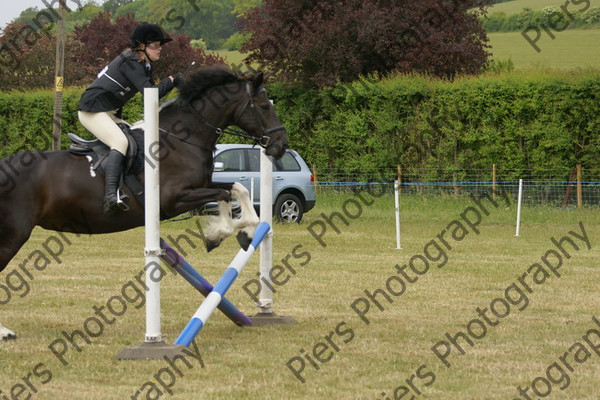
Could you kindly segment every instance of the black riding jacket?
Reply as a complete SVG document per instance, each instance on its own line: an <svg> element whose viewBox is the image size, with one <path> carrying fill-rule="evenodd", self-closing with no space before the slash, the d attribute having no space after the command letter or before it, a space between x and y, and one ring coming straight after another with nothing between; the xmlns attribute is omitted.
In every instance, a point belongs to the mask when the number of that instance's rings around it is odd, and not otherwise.
<svg viewBox="0 0 600 400"><path fill-rule="evenodd" d="M139 62L139 54L128 49L115 58L108 66L104 68L97 78L83 93L78 106L79 111L96 112L119 110L119 114L122 107L137 93L148 87L158 87L161 99L175 87L170 78L166 78L156 86L152 77L152 64L146 64Z"/></svg>

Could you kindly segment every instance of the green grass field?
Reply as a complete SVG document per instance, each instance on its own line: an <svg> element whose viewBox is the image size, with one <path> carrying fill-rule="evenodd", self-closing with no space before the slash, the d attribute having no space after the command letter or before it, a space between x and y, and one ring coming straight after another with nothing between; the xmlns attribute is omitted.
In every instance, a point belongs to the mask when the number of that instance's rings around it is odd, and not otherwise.
<svg viewBox="0 0 600 400"><path fill-rule="evenodd" d="M216 51L211 51L211 53L220 55L221 56L225 58L229 64L238 65L243 64L244 60L244 58L248 55L244 54L243 54L238 51L220 50Z"/></svg>
<svg viewBox="0 0 600 400"><path fill-rule="evenodd" d="M587 345L589 356L573 347L593 325L592 316L598 315L597 283L600 278L598 242L600 237L598 209L568 210L546 207L524 207L520 238L515 236L515 206L498 201L498 208L486 202L488 214L474 230L459 215L475 204L468 198L401 197L403 250L395 250L393 198L385 195L369 206L371 196L320 194L317 205L299 225L275 225L274 260L278 266L283 258L296 273L282 275L275 297L276 312L296 318L297 325L240 329L217 311L196 340L203 365L189 357L191 369L180 360L177 365L183 376L175 375L171 396L159 382L171 383L167 361L115 361L117 351L143 340L145 317L141 303L125 285L142 271L143 262L143 229L95 237L68 235L60 258L39 271L31 267L30 294L15 290L11 302L0 307L0 320L19 334L19 340L0 344L0 399L12 391L20 399L107 399L153 398L260 399L370 399L399 398L406 390L419 399L518 399L517 386L530 386L538 376L550 382L552 399L599 399L600 357ZM560 277L550 273L539 285L526 278L533 292L520 297L508 288L554 246L550 240L581 231L578 222L583 221L592 249L576 239L580 247L563 260ZM201 297L182 279L169 273L162 281L162 327L172 343L199 305ZM499 298L511 299L511 312L482 334L481 325L470 325L475 338L473 348L463 341L464 356L454 347L448 359L450 369L430 349L449 334L454 335L478 317L477 307L489 308L493 301L499 313L504 312ZM204 250L179 241L190 262L214 283L237 251L236 241L232 238L208 256ZM86 327L96 333L100 328L90 319L108 303L118 312L123 308L114 298L128 294L127 310L87 344L82 337L74 339L81 352L66 341L62 332L71 333ZM227 296L249 315L257 310L241 286L256 277L259 260L255 255ZM404 293L388 302L380 292L376 297L384 311L366 298L365 290L374 292L390 282L390 291L402 293L395 266L411 263L423 276L412 272ZM6 285L6 277L56 233L38 229L3 274L0 284ZM329 225L322 237L325 248L308 231L319 232L321 216L344 211L356 219L348 218L348 226L334 216L339 235ZM162 223L162 237L167 238L197 231L195 220ZM59 339L69 347L62 364L47 347ZM569 381L557 370L546 370L562 356L574 370L563 368ZM369 303L368 326L351 307L353 303L359 311ZM305 364L301 383L285 364L291 361L292 368ZM544 381L537 379L536 390L545 391ZM471 211L465 218L475 221L477 216ZM460 230L454 220L460 220L466 229ZM434 250L432 239L444 250ZM5 301L5 292L0 291L0 300ZM430 267L424 268L425 253ZM558 263L549 255L550 264Z"/></svg>
<svg viewBox="0 0 600 400"><path fill-rule="evenodd" d="M493 5L488 10L489 13L502 12L508 15L517 14L521 12L525 8L529 8L533 10L540 10L546 7L551 6L559 7L565 3L565 1L559 0L515 0ZM569 9L575 10L583 8L583 4L577 6L570 3Z"/></svg>
<svg viewBox="0 0 600 400"><path fill-rule="evenodd" d="M497 60L512 60L517 69L555 69L598 68L600 64L600 48L596 45L600 39L600 30L568 30L556 34L556 38L552 39L542 31L542 36L536 43L542 51L538 53L524 37L520 32L494 33L487 34L490 40L492 59ZM221 50L216 52L226 58L229 64L240 65L246 56L236 51L227 51ZM530 37L534 38L536 33L532 32Z"/></svg>
<svg viewBox="0 0 600 400"><path fill-rule="evenodd" d="M600 30L568 30L561 32L551 31L555 38L548 35L544 30L540 29L541 35L538 40L536 31L531 31L527 33L530 38L539 47L540 53L528 42L521 32L489 33L492 58L498 60L504 60L511 59L516 67L520 69L556 69L597 68L600 64L600 52L597 45L600 35ZM488 13L502 12L508 15L520 13L525 7L534 10L540 10L548 6L559 6L564 5L565 1L545 0L516 0L498 4L489 8ZM568 10L573 11L583 8L584 4L575 5L569 3Z"/></svg>
<svg viewBox="0 0 600 400"><path fill-rule="evenodd" d="M488 34L491 47L490 51L493 55L493 59L502 60L511 59L517 68L545 68L554 69L595 68L600 67L600 50L597 45L600 38L600 30L568 30L557 34L554 40L542 32L542 36L536 43L540 50L539 54L524 37L521 32L493 33ZM531 38L535 38L535 33L531 33Z"/></svg>

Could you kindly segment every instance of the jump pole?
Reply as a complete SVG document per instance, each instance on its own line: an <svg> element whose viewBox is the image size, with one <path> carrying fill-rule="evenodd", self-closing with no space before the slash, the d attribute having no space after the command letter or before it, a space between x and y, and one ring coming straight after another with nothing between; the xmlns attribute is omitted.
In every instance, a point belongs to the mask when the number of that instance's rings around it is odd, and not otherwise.
<svg viewBox="0 0 600 400"><path fill-rule="evenodd" d="M199 273L182 257L161 238L161 247L165 253L161 255L161 259L168 264L180 275L185 279L206 298L215 287ZM238 326L247 326L252 325L252 321L244 314L235 307L227 298L223 297L217 308L221 311Z"/></svg>
<svg viewBox="0 0 600 400"><path fill-rule="evenodd" d="M250 258L260 244L271 229L268 223L262 221L256 229L253 239L247 250L241 248L221 277L215 285L214 288L202 303L175 342L176 345L189 346L194 339L206 323L212 313L222 301L226 293L238 276L241 271L248 262Z"/></svg>
<svg viewBox="0 0 600 400"><path fill-rule="evenodd" d="M258 304L259 312L250 318L254 326L271 325L281 325L294 324L295 320L291 317L277 315L273 309L273 297L271 273L273 264L272 259L273 246L272 242L273 236L273 232L271 229L267 234L261 246L260 253L260 279L261 285ZM260 219L261 223L271 224L273 217L273 159L266 154L266 149L260 150Z"/></svg>
<svg viewBox="0 0 600 400"><path fill-rule="evenodd" d="M155 281L153 275L160 266L160 256L162 252L160 245L160 194L159 163L157 157L149 156L156 153L159 140L159 95L158 88L145 88L144 93L144 129L145 133L144 146L144 153L146 162L144 168L145 192L145 283L147 288L146 299L146 328L145 339L142 344L127 348L118 353L116 358L122 360L127 359L131 360L146 359L161 359L165 356L172 356L181 352L183 348L182 346L169 345L165 343L161 328L160 280ZM151 164L148 160L152 160Z"/></svg>

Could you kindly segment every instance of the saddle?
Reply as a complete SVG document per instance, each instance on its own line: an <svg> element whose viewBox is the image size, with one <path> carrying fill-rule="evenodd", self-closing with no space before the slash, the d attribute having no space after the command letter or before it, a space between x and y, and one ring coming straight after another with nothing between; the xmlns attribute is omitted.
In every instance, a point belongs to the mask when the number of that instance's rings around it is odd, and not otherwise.
<svg viewBox="0 0 600 400"><path fill-rule="evenodd" d="M121 184L127 186L132 192L140 204L144 207L144 187L137 177L144 170L144 156L143 152L144 144L144 137L142 129L134 129L129 124L119 123L118 125L124 133L128 141L128 146ZM104 174L104 170L103 166L110 151L109 147L98 139L92 140L86 140L70 132L67 134L72 144L67 150L73 154L87 157L90 162L90 171Z"/></svg>

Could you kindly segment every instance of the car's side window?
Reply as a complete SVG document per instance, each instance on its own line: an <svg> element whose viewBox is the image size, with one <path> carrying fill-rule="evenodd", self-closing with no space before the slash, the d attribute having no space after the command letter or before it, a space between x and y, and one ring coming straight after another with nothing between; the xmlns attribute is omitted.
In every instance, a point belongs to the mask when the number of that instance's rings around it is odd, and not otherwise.
<svg viewBox="0 0 600 400"><path fill-rule="evenodd" d="M282 172L280 171L289 172L296 172L301 170L301 168L297 161L291 153L286 152L283 157L279 160L275 160L275 171ZM248 149L248 157L250 169L249 170L253 172L260 172L260 149Z"/></svg>
<svg viewBox="0 0 600 400"><path fill-rule="evenodd" d="M259 172L260 170L260 149L249 149L247 153L248 155L249 167L249 171L252 172Z"/></svg>
<svg viewBox="0 0 600 400"><path fill-rule="evenodd" d="M214 160L216 162L222 162L224 166L224 171L229 172L237 172L245 170L244 161L244 154L242 149L233 149L224 151L216 156Z"/></svg>
<svg viewBox="0 0 600 400"><path fill-rule="evenodd" d="M277 171L297 172L301 170L301 168L294 156L290 152L286 152L283 157L275 162L275 166Z"/></svg>

